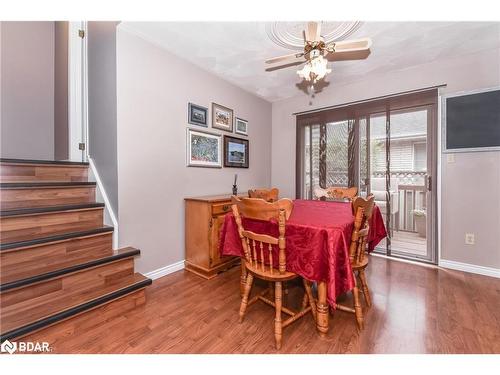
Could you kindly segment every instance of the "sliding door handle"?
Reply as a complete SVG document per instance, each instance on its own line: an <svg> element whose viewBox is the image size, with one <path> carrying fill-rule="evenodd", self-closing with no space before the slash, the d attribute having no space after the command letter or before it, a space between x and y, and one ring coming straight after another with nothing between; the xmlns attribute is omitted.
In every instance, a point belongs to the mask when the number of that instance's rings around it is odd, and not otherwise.
<svg viewBox="0 0 500 375"><path fill-rule="evenodd" d="M431 176L426 175L425 178L425 184L427 191L432 191L432 180Z"/></svg>

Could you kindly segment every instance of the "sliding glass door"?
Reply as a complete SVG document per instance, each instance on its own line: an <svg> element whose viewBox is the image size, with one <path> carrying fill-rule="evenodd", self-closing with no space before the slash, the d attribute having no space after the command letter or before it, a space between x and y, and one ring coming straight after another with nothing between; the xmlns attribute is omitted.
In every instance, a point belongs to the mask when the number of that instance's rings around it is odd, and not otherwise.
<svg viewBox="0 0 500 375"><path fill-rule="evenodd" d="M437 93L420 97L406 97L401 100L352 106L317 114L312 118L307 116L297 119L297 194L299 198L314 199L314 188L337 186L346 187L357 186L362 197L372 193L383 216L389 236L379 244L376 251L391 256L396 256L435 262L436 223L435 218L436 197L434 186L436 138L436 107Z"/></svg>

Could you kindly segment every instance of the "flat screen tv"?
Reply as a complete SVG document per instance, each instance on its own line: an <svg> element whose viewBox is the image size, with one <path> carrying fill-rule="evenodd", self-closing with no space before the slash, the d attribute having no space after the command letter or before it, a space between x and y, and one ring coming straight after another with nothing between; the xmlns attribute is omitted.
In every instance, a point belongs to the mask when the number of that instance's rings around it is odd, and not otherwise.
<svg viewBox="0 0 500 375"><path fill-rule="evenodd" d="M479 151L500 150L500 88L475 92L445 96L443 106L444 132L443 142L444 152L466 152Z"/></svg>

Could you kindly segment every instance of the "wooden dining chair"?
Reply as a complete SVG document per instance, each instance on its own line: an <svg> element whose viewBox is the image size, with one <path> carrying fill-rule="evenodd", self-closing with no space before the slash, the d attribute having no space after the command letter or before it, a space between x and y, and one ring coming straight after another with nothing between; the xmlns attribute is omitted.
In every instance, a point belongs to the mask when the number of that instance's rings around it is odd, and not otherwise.
<svg viewBox="0 0 500 375"><path fill-rule="evenodd" d="M356 187L342 188L344 187L331 187L326 189L329 197L341 199L347 198L352 200L353 199L357 196L358 192L358 188Z"/></svg>
<svg viewBox="0 0 500 375"><path fill-rule="evenodd" d="M278 200L279 198L279 189L275 188L271 188L273 189L252 189L248 190L248 196L251 198L258 198L263 199L268 202L274 202Z"/></svg>
<svg viewBox="0 0 500 375"><path fill-rule="evenodd" d="M361 284L362 292L364 296L367 306L371 307L371 299L366 277L365 270L368 264L368 257L366 253L369 231L370 230L369 223L373 212L374 204L374 196L370 195L365 199L361 197L356 197L352 202L352 209L355 217L354 224L349 251L350 264L354 275L355 283L353 290L354 309L337 303L336 308L340 310L350 312L355 314L358 326L361 330L364 325L364 318L359 296L359 290L357 284L357 277Z"/></svg>
<svg viewBox="0 0 500 375"><path fill-rule="evenodd" d="M357 196L358 190L356 187L345 188L341 187L331 187L324 189L320 187L316 187L314 190L314 195L315 199L324 200L329 199L327 198L343 199L347 198L352 200Z"/></svg>
<svg viewBox="0 0 500 375"><path fill-rule="evenodd" d="M272 203L260 199L250 198L234 199L232 209L237 225L244 252L244 260L246 271L246 283L240 306L239 317L240 324L243 320L248 306L260 300L274 307L275 311L274 329L276 349L280 349L282 344L282 332L284 328L310 312L316 321L316 310L315 301L313 297L310 282L303 280L305 294L301 310L296 312L284 306L282 302L282 290L283 282L299 278L301 276L286 270L286 252L285 225L291 213L293 205L292 201L288 199L282 199ZM255 233L246 229L242 223L242 218L270 221L277 220L279 237ZM274 283L274 301L265 297L271 288L269 288L249 299L254 277ZM278 259L273 259L272 246L278 246ZM282 322L282 312L291 317Z"/></svg>

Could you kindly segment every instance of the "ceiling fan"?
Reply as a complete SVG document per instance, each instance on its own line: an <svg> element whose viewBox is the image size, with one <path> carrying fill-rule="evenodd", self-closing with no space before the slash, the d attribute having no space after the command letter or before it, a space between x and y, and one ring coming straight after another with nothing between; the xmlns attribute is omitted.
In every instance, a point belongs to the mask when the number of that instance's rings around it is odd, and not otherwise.
<svg viewBox="0 0 500 375"><path fill-rule="evenodd" d="M321 34L321 23L317 22L308 22L306 30L304 30L304 51L283 56L272 58L265 61L268 64L273 64L280 63L280 65L267 70L274 70L298 64L307 63L304 67L297 72L301 78L314 83L324 78L332 70L327 68L328 61L349 60L353 60L364 59L369 55L372 42L370 38L333 42L325 42Z"/></svg>

